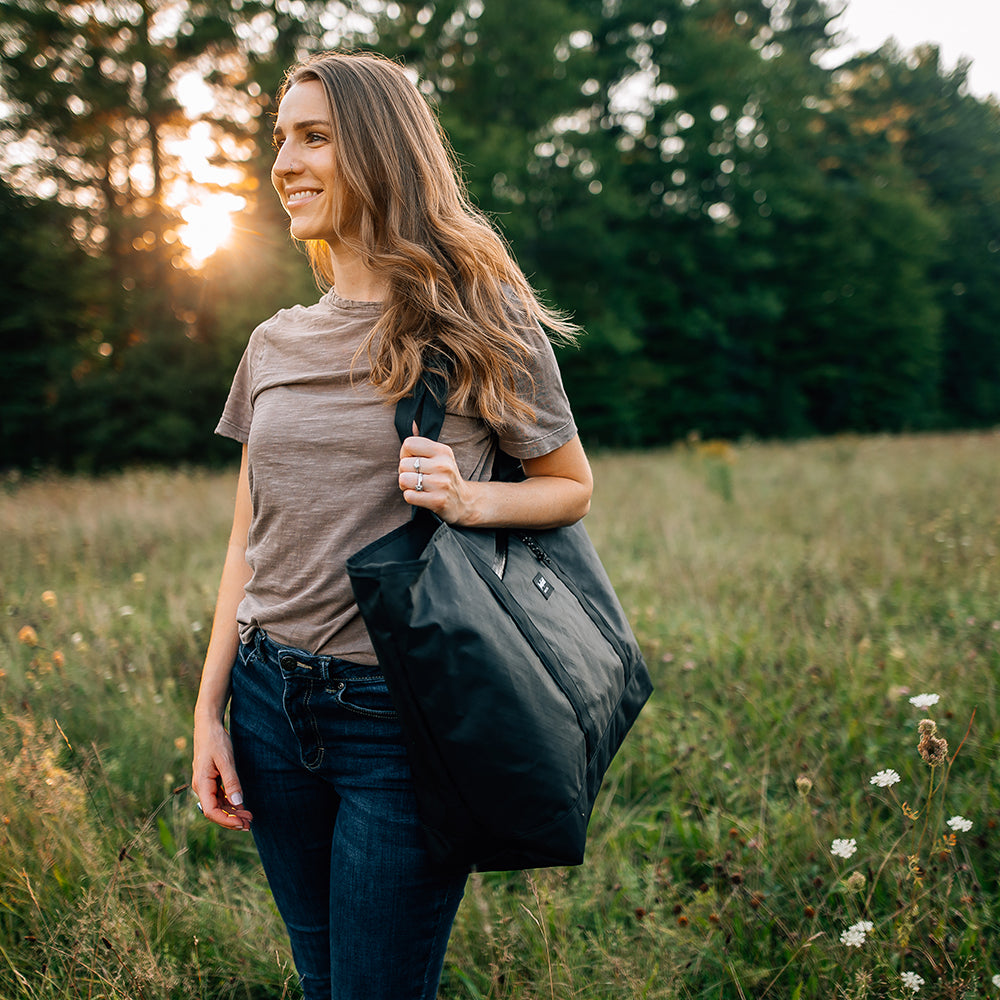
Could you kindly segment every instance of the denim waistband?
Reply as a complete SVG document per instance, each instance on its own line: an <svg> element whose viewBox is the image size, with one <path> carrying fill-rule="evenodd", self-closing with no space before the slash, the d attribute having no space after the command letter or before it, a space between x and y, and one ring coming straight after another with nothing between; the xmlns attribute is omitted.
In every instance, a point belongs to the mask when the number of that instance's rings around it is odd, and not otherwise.
<svg viewBox="0 0 1000 1000"><path fill-rule="evenodd" d="M296 647L276 642L269 637L263 629L257 628L247 644L262 656L272 661L286 673L302 674L318 680L327 680L339 676L347 669L358 669L358 665L331 655L313 654ZM366 668L375 676L381 673L377 666Z"/></svg>

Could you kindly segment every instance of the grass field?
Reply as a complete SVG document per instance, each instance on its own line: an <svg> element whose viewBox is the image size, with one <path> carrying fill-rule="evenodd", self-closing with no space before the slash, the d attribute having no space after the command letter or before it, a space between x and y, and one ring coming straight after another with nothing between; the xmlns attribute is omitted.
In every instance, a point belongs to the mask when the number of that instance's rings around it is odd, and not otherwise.
<svg viewBox="0 0 1000 1000"><path fill-rule="evenodd" d="M786 445L699 443L653 453L597 456L595 506L587 522L646 653L658 689L613 767L595 811L586 865L576 869L475 876L460 911L442 983L441 997L540 1000L926 998L1000 997L1000 716L1000 434L841 439ZM136 472L108 479L7 480L0 499L0 995L5 999L294 998L298 993L284 937L248 836L222 833L199 818L188 790L191 711L231 514L234 474Z"/></svg>

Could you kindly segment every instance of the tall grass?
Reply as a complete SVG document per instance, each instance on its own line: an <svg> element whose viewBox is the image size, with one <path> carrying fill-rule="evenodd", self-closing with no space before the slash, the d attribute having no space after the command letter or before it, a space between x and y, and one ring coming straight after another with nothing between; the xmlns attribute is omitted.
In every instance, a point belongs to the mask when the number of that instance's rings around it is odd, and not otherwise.
<svg viewBox="0 0 1000 1000"><path fill-rule="evenodd" d="M841 438L795 445L699 445L594 460L599 492L587 523L647 653L657 690L609 775L593 819L587 864L577 869L474 876L460 912L442 982L442 998L633 1000L637 998L819 998L1000 996L998 807L1000 803L997 679L1000 662L1000 435ZM298 995L284 936L248 837L220 832L199 818L188 791L190 714L230 519L234 475L136 472L105 480L53 479L7 484L0 506L0 996L14 998L265 998ZM918 723L927 716L949 749L933 768L918 753ZM925 709L909 699L927 691L941 699ZM876 772L892 769L900 780L871 784ZM855 841L840 854L831 850L834 840Z"/></svg>

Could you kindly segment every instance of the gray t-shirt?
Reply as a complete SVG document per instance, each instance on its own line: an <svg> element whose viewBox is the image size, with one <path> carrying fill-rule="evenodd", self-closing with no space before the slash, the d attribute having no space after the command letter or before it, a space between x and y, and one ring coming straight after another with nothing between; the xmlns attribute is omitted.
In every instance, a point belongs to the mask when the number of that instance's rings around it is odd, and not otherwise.
<svg viewBox="0 0 1000 1000"><path fill-rule="evenodd" d="M405 522L412 512L398 487L399 440L394 427L394 409L368 382L370 370L364 351L351 369L355 353L379 316L380 304L342 299L331 289L313 306L283 310L254 330L237 371L217 432L247 445L252 512L246 555L252 574L237 616L244 640L259 626L277 642L363 664L377 662L346 571L346 559L365 545ZM528 365L535 387L528 398L537 420L511 424L499 434L500 447L518 459L546 455L574 438L576 429L551 346L540 328L524 336L534 351ZM461 475L468 480L489 479L497 438L478 417L448 410L440 440L453 448Z"/></svg>

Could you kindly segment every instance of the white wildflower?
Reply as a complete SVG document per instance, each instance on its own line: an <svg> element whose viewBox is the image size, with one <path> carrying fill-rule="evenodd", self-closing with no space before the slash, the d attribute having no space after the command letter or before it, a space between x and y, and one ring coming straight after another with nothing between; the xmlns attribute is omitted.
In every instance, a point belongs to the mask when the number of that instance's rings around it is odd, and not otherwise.
<svg viewBox="0 0 1000 1000"><path fill-rule="evenodd" d="M934 693L923 693L909 699L911 704L920 709L924 709L929 708L938 703L940 696Z"/></svg>
<svg viewBox="0 0 1000 1000"><path fill-rule="evenodd" d="M909 989L914 993L918 992L925 981L922 977L915 973L907 971L901 972L901 979L903 986Z"/></svg>
<svg viewBox="0 0 1000 1000"><path fill-rule="evenodd" d="M127 617L132 616L135 612L135 608L129 605L124 605L119 608L118 612L121 617Z"/></svg>
<svg viewBox="0 0 1000 1000"><path fill-rule="evenodd" d="M875 775L870 778L870 784L882 787L889 787L895 784L901 780L898 772L892 769L879 770Z"/></svg>
<svg viewBox="0 0 1000 1000"><path fill-rule="evenodd" d="M856 838L847 839L841 838L833 839L831 846L831 853L836 856L846 859L850 858L857 850Z"/></svg>
<svg viewBox="0 0 1000 1000"><path fill-rule="evenodd" d="M992 984L996 987L1000 988L1000 974L992 976Z"/></svg>
<svg viewBox="0 0 1000 1000"><path fill-rule="evenodd" d="M860 947L865 943L867 934L873 932L874 926L871 921L858 921L841 933L840 938L841 943L849 947Z"/></svg>
<svg viewBox="0 0 1000 1000"><path fill-rule="evenodd" d="M861 947L865 942L865 933L853 927L842 932L840 936L841 943L849 947Z"/></svg>
<svg viewBox="0 0 1000 1000"><path fill-rule="evenodd" d="M968 832L972 827L972 821L966 819L960 815L956 815L947 820L947 825L953 830L957 832Z"/></svg>

